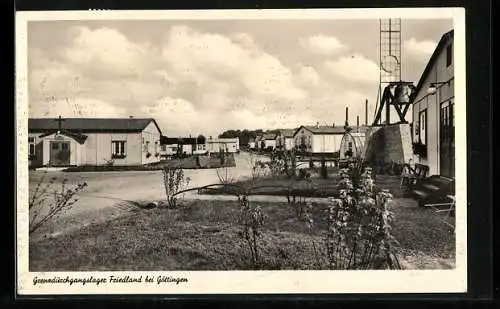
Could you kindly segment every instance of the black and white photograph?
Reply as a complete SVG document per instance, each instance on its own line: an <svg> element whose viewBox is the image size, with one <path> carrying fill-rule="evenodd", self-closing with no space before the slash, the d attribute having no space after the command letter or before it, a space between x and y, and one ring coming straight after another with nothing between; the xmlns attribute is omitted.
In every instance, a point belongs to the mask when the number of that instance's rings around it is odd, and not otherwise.
<svg viewBox="0 0 500 309"><path fill-rule="evenodd" d="M17 224L18 292L30 294L127 293L165 293L460 292L466 290L466 218L465 11L454 8L427 9L197 11L178 13L162 11L30 12L16 14Z"/></svg>

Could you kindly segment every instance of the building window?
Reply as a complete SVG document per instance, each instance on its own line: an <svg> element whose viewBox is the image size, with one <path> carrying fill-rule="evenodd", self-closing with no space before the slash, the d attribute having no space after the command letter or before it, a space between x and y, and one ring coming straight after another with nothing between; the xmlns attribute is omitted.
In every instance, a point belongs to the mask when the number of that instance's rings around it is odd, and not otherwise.
<svg viewBox="0 0 500 309"><path fill-rule="evenodd" d="M124 158L126 155L126 142L124 141L112 141L112 158Z"/></svg>
<svg viewBox="0 0 500 309"><path fill-rule="evenodd" d="M441 120L440 133L441 141L449 141L454 139L454 120L453 105L451 101L449 102L442 103L441 108Z"/></svg>
<svg viewBox="0 0 500 309"><path fill-rule="evenodd" d="M34 137L30 137L28 138L29 152L29 158L32 159L35 155L35 146Z"/></svg>
<svg viewBox="0 0 500 309"><path fill-rule="evenodd" d="M166 151L166 147L167 149L166 145L161 145L161 149L162 151Z"/></svg>
<svg viewBox="0 0 500 309"><path fill-rule="evenodd" d="M418 127L419 133L418 131L419 136L419 140L421 144L426 145L427 129L427 110L424 110L419 113L419 129Z"/></svg>
<svg viewBox="0 0 500 309"><path fill-rule="evenodd" d="M452 64L453 52L452 52L453 50L452 43L451 43L447 46L446 51L446 66L448 67Z"/></svg>
<svg viewBox="0 0 500 309"><path fill-rule="evenodd" d="M348 150L351 151L352 151L353 146L352 142L348 142Z"/></svg>

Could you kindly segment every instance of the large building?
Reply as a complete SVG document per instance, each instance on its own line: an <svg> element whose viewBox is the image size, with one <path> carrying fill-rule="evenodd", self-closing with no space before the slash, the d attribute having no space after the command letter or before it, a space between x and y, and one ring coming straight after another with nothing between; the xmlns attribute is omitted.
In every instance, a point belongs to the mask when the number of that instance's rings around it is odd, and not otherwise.
<svg viewBox="0 0 500 309"><path fill-rule="evenodd" d="M345 132L345 128L338 126L320 126L319 124L315 126L301 126L295 131L294 140L295 147L300 151L308 152L314 154L325 154L330 155L339 151L342 138Z"/></svg>
<svg viewBox="0 0 500 309"><path fill-rule="evenodd" d="M429 175L439 175L452 178L455 176L454 115L454 74L453 41L454 34L453 30L443 35L431 57L417 85L413 101L413 132L414 162L429 166Z"/></svg>
<svg viewBox="0 0 500 309"><path fill-rule="evenodd" d="M52 118L34 118L28 120L28 138L30 162L34 166L58 166L103 165L110 164L123 166L140 165L154 163L160 161L160 141L161 131L155 120L151 118L60 118L56 119Z"/></svg>

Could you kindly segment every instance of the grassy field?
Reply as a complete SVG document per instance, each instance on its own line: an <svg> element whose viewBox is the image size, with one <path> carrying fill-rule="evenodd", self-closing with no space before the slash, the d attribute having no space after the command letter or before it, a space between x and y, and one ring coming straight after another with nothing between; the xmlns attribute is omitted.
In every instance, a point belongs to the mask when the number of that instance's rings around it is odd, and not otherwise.
<svg viewBox="0 0 500 309"><path fill-rule="evenodd" d="M98 271L113 270L117 271L134 270L236 270L251 269L250 254L245 242L238 236L239 226L235 223L239 208L236 202L228 201L186 201L177 209L157 208L148 210L139 208L132 214L102 223L96 223L70 233L38 241L30 244L30 271ZM324 260L315 258L311 244L313 239L320 245L324 226L324 205L319 204L314 207L314 216L317 223L314 232L310 234L304 223L298 220L294 210L287 203L259 203L268 217L265 223L262 239L259 246L263 262L261 269L312 269L323 268ZM455 244L454 233L449 231L434 213L428 209L418 208L413 200L405 199L395 199L391 206L396 218L392 232L400 244L400 259L405 268L422 269L450 268L454 267Z"/></svg>
<svg viewBox="0 0 500 309"><path fill-rule="evenodd" d="M294 179L270 177L264 177L253 180L249 179L234 182L233 185L238 186L247 190L251 189L250 195L271 195L284 196L288 195L291 189L292 194L308 197L328 197L338 195L338 182L340 178L339 174L331 173L328 178L324 179L317 176L307 179L298 180ZM388 189L392 193L395 198L404 197L399 187L400 178L398 176L382 175L378 175L375 181L377 186L384 189ZM205 194L235 194L238 189L231 187L222 187L220 188L211 188L202 192Z"/></svg>

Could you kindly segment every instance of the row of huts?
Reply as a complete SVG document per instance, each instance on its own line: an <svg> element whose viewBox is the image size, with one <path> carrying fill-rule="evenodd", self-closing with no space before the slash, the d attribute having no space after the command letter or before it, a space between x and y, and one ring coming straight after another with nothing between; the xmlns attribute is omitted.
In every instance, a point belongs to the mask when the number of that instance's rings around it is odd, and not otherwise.
<svg viewBox="0 0 500 309"><path fill-rule="evenodd" d="M363 151L364 143L364 135L367 125L360 126L358 125L350 130L346 131L346 127L342 126L321 126L318 124L314 126L308 126L304 125L293 129L281 129L265 133L250 141L249 146L250 149L258 151L289 150L294 149L301 152L308 153L312 155L320 155L333 156L338 155L342 157L351 152L353 156Z"/></svg>
<svg viewBox="0 0 500 309"><path fill-rule="evenodd" d="M227 153L234 153L239 152L239 139L206 138L178 137L174 138L163 136L162 132L156 121L152 118L59 118L55 119L51 118L28 118L28 143L27 147L30 164L34 166L56 166L61 167L87 165L101 165L112 164L125 166L150 164L176 156L185 156L216 153L223 151Z"/></svg>

